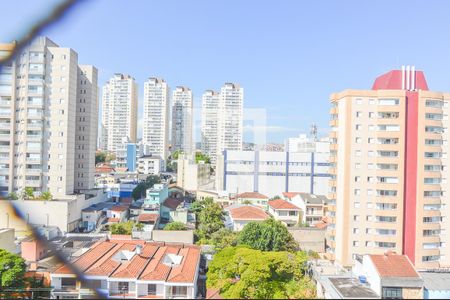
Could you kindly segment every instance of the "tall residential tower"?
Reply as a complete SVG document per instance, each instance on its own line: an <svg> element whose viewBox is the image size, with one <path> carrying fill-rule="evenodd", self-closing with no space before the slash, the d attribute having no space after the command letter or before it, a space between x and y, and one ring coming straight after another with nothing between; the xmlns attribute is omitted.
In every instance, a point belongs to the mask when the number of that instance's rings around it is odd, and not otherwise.
<svg viewBox="0 0 450 300"><path fill-rule="evenodd" d="M137 89L137 85L134 78L129 75L116 73L103 87L102 104L102 133L106 135L102 137L103 147L106 147L106 150L114 152L117 150L117 146L121 144L122 138L126 137L131 142L136 142L137 130L137 106L138 102Z"/></svg>
<svg viewBox="0 0 450 300"><path fill-rule="evenodd" d="M329 198L331 199L330 213L333 223L329 228L330 244L329 251L334 254L337 261L344 265L350 265L354 254L381 254L390 249L406 255L417 268L450 267L450 241L449 169L449 140L448 119L450 103L450 94L429 91L423 72L408 67L401 70L391 71L377 78L371 90L347 90L331 95L331 151L330 161L332 178Z"/></svg>
<svg viewBox="0 0 450 300"><path fill-rule="evenodd" d="M187 154L191 153L193 150L193 97L192 92L188 87L179 86L173 91L172 98L173 105L172 108L172 151L180 150Z"/></svg>
<svg viewBox="0 0 450 300"><path fill-rule="evenodd" d="M163 79L152 77L147 80L144 84L144 101L143 124L143 137L142 141L144 145L148 145L150 153L153 155L160 155L164 160L168 158L169 122L170 106L169 89L168 85Z"/></svg>
<svg viewBox="0 0 450 300"><path fill-rule="evenodd" d="M31 187L38 194L48 191L56 198L94 187L94 164L97 133L98 104L97 95L97 69L91 66L78 65L78 55L73 49L60 47L46 37L39 37L19 53L13 62L0 69L0 190L2 196L12 192L21 192L26 187ZM0 55L5 56L13 49L13 45L3 43L0 47Z"/></svg>

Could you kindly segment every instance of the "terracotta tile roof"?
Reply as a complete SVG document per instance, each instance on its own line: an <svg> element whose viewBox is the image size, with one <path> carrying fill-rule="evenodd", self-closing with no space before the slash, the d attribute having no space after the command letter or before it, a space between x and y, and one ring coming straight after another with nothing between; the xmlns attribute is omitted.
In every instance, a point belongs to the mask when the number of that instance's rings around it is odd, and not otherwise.
<svg viewBox="0 0 450 300"><path fill-rule="evenodd" d="M122 205L116 205L118 206L114 206L109 209L111 211L122 212L128 210L128 206Z"/></svg>
<svg viewBox="0 0 450 300"><path fill-rule="evenodd" d="M207 291L206 295L206 299L224 299L220 294L220 289L218 289L208 288Z"/></svg>
<svg viewBox="0 0 450 300"><path fill-rule="evenodd" d="M164 246L160 243L148 242L141 240L110 240L97 243L88 251L72 262L79 270L87 275L94 276L107 276L113 278L123 278L141 280L164 281L182 283L193 283L196 277L196 273L200 262L200 248L193 246L184 247L177 245L168 245ZM174 254L181 256L179 264L169 265L164 263L167 254ZM53 273L57 274L73 274L65 265ZM120 253L122 255L132 252L130 260L119 260L116 255ZM142 245L142 250L141 254L136 254L136 249L137 245ZM130 252L121 253L120 252L125 250Z"/></svg>
<svg viewBox="0 0 450 300"><path fill-rule="evenodd" d="M392 252L388 252L383 255L369 255L380 277L420 277L416 271L414 267L406 255L398 255Z"/></svg>
<svg viewBox="0 0 450 300"><path fill-rule="evenodd" d="M292 204L292 203L282 199L278 199L274 200L268 201L268 205L273 208L276 209L296 210L301 210L296 205Z"/></svg>
<svg viewBox="0 0 450 300"><path fill-rule="evenodd" d="M238 193L237 198L250 199L268 199L270 198L260 193L256 192L245 192L240 194L239 195Z"/></svg>
<svg viewBox="0 0 450 300"><path fill-rule="evenodd" d="M283 192L282 195L290 199L300 194L299 192Z"/></svg>
<svg viewBox="0 0 450 300"><path fill-rule="evenodd" d="M119 234L111 234L110 239L111 240L132 240L132 236L131 235Z"/></svg>
<svg viewBox="0 0 450 300"><path fill-rule="evenodd" d="M107 221L109 223L117 223L121 220L118 218L108 218Z"/></svg>
<svg viewBox="0 0 450 300"><path fill-rule="evenodd" d="M193 282L195 278L196 269L200 259L200 249L196 248L184 248L180 250L179 255L182 255L183 257L181 264L177 266L173 267L167 279L168 282L173 282L182 283Z"/></svg>
<svg viewBox="0 0 450 300"><path fill-rule="evenodd" d="M159 218L159 214L145 213L144 214L140 214L138 217L138 222L156 222Z"/></svg>
<svg viewBox="0 0 450 300"><path fill-rule="evenodd" d="M249 205L244 205L246 206L240 206L235 208L231 208L229 211L233 220L264 220L270 217L261 209L257 207Z"/></svg>
<svg viewBox="0 0 450 300"><path fill-rule="evenodd" d="M168 208L172 210L175 210L183 201L182 199L174 198L168 198L164 201L163 205Z"/></svg>
<svg viewBox="0 0 450 300"><path fill-rule="evenodd" d="M141 280L146 280L165 281L170 272L170 267L162 263L163 260L166 254L178 254L180 247L171 247L163 246L165 247L160 247L151 260L139 278Z"/></svg>

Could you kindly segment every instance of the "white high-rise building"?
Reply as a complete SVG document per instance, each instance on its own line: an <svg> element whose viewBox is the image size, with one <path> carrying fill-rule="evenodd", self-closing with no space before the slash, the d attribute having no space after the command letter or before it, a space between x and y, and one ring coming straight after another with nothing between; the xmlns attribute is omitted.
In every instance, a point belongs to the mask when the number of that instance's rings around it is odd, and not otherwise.
<svg viewBox="0 0 450 300"><path fill-rule="evenodd" d="M117 73L103 86L102 105L102 126L106 135L102 137L102 147L106 146L106 150L114 152L117 150L117 146L120 145L123 137L127 138L132 142L136 142L137 130L137 104L138 100L137 91L137 85L134 78L128 75Z"/></svg>
<svg viewBox="0 0 450 300"><path fill-rule="evenodd" d="M202 97L201 127L201 151L210 157L212 162L214 163L216 158L217 152L218 128L219 99L219 95L217 92L210 90L206 90Z"/></svg>
<svg viewBox="0 0 450 300"><path fill-rule="evenodd" d="M147 80L144 84L144 102L143 125L143 136L142 140L143 144L148 145L150 153L153 155L159 155L165 160L168 156L169 124L170 105L169 92L169 88L167 84L163 79L152 77Z"/></svg>
<svg viewBox="0 0 450 300"><path fill-rule="evenodd" d="M62 48L47 38L38 36L30 45L20 52L13 62L3 67L0 72L0 194L4 196L12 192L21 193L25 187L31 187L38 194L48 191L56 198L94 187L94 165L97 134L98 103L97 94L97 71L95 67L78 65L78 54L70 48ZM15 47L10 44L0 44L0 55L5 56Z"/></svg>
<svg viewBox="0 0 450 300"><path fill-rule="evenodd" d="M193 149L193 139L192 135L193 127L193 97L192 92L189 88L180 86L173 91L172 98L173 105L172 112L172 151L179 150L183 151L185 153L191 153Z"/></svg>
<svg viewBox="0 0 450 300"><path fill-rule="evenodd" d="M218 129L219 133L218 144L218 150L220 153L224 150L242 150L243 140L243 112L244 90L238 84L230 83L225 83L220 92L219 111L219 118Z"/></svg>
<svg viewBox="0 0 450 300"><path fill-rule="evenodd" d="M243 144L243 111L244 93L243 88L237 84L231 83L226 83L221 89L219 94L209 90L204 93L202 107L202 151L210 156L212 162L215 162L218 154L222 153L223 150L242 150Z"/></svg>

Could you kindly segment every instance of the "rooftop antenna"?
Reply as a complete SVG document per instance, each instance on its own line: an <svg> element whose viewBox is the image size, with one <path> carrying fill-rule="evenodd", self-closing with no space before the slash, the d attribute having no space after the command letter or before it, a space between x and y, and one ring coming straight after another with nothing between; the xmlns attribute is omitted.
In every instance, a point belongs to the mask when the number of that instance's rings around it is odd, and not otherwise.
<svg viewBox="0 0 450 300"><path fill-rule="evenodd" d="M310 134L314 141L317 141L317 127L315 123L312 123L310 130Z"/></svg>

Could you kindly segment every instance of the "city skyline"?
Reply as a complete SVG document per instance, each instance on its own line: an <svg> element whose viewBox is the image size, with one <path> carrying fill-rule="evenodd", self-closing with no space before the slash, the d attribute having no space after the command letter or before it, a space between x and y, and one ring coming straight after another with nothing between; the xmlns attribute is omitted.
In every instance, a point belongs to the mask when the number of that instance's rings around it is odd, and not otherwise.
<svg viewBox="0 0 450 300"><path fill-rule="evenodd" d="M137 2L132 8L120 3L112 5L105 1L94 1L81 4L60 23L44 32L51 39L78 50L84 61L91 61L98 66L100 87L116 72L127 73L135 77L139 87L150 76L157 76L165 79L170 86L188 86L194 93L194 107L200 107L201 96L205 90L216 88L226 82L236 82L246 88L246 108L266 108L268 117L266 127L269 141L281 143L286 138L308 130L312 121L317 124L321 135L328 130L328 95L334 91L344 89L349 86L362 89L369 88L374 76L410 63L427 72L432 90L447 91L449 63L445 58L448 42L444 40L439 47L432 47L433 55L427 56L422 54L430 51L428 45L439 39L437 28L449 28L448 20L444 14L450 4L443 2L424 3L417 1L379 1L368 10L365 6L355 1L347 1L341 4L306 4L290 2L275 6L263 1L255 8L249 3L238 3L239 11L232 11L236 5L222 6L210 2L180 3L168 1L150 6L143 2ZM5 26L0 31L0 36L5 43L17 36L18 28L10 17L18 13L28 16L37 16L50 1L37 1L24 5L20 13L5 3ZM147 30L125 33L124 28L153 28L154 24L159 24L153 40L163 39L163 43L158 42L158 48L153 42L139 40L140 34L146 34ZM123 14L136 16L119 26L115 19ZM179 36L182 41L182 47L172 47L169 41ZM93 28L88 24L101 19L105 26ZM320 17L309 16L307 12L315 9L322 12ZM409 40L419 36L424 41L410 46ZM332 20L339 15L344 16L330 26L323 20ZM113 32L121 33L122 41L118 44ZM139 89L139 107L142 107L143 92ZM253 24L245 24L246 17L253 18ZM246 129L246 141L252 126L248 125ZM232 37L234 42L228 43L223 37ZM98 44L98 37L105 35L102 44ZM427 22L414 22L413 19L427 19ZM228 21L230 14L233 18L233 24ZM129 45L135 45L129 53ZM405 17L410 21L402 22Z"/></svg>

